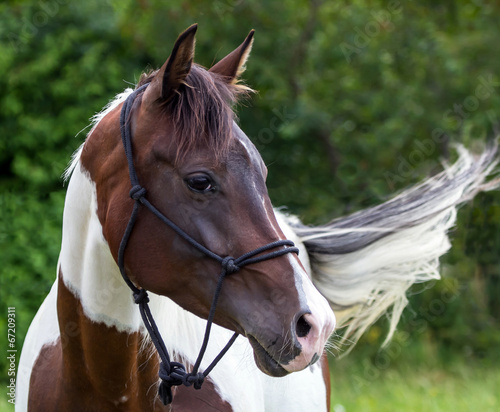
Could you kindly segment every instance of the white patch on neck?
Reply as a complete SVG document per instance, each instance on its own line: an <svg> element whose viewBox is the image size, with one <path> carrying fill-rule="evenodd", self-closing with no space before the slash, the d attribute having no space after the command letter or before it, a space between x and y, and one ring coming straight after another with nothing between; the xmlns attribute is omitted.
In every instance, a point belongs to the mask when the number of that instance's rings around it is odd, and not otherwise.
<svg viewBox="0 0 500 412"><path fill-rule="evenodd" d="M120 331L136 331L141 327L142 321L136 309L131 306L131 293L123 280L102 233L102 227L97 216L97 204L95 184L91 180L89 174L81 167L80 156L84 145L83 143L73 156L70 164L63 175L66 180L70 179L65 204L63 219L63 235L60 256L60 263L64 283L80 300L86 316L97 322L102 322L109 326L115 326ZM91 137L92 133L102 119L122 103L134 90L129 88L114 98L98 113L91 118L92 129L88 134L87 139Z"/></svg>
<svg viewBox="0 0 500 412"><path fill-rule="evenodd" d="M120 331L134 332L140 329L142 324L140 315L132 300L131 291L123 280L102 232L102 227L97 215L96 186L91 180L81 166L77 166L74 170L68 188L63 218L63 232L60 259L61 270L64 283L80 300L85 314L91 320L115 327Z"/></svg>

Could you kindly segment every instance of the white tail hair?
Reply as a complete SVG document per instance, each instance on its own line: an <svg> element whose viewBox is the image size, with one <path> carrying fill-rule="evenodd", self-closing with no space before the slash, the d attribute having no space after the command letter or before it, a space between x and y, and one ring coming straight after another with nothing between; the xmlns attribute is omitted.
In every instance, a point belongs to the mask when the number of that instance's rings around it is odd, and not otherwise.
<svg viewBox="0 0 500 412"><path fill-rule="evenodd" d="M439 269L439 258L449 250L448 230L455 224L457 206L471 199L479 192L497 189L500 185L499 176L491 178L499 161L497 157L497 141L495 140L480 156L474 156L462 146L457 146L459 158L453 165L445 165L443 171L381 204L332 221L325 225L314 227L306 226L292 216L286 219L305 246L310 258L313 281L318 289L330 302L336 313L339 327L345 329L341 343L349 342L355 343L369 326L376 322L381 315L389 312L390 323L385 345L391 339L403 310L407 304L406 292L412 284L440 278Z"/></svg>

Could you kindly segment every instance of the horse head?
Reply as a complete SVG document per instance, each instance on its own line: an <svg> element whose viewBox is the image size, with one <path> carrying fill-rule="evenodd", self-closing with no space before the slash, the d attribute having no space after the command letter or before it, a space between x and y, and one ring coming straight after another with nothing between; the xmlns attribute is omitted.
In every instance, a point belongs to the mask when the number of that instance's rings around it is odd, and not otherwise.
<svg viewBox="0 0 500 412"><path fill-rule="evenodd" d="M137 177L146 191L145 197L159 210L200 244L219 256L240 256L259 247L286 238L277 222L266 188L267 169L256 148L236 124L232 107L240 95L246 94L250 90L237 82L249 54L253 39L253 30L241 45L209 70L193 63L196 24L179 36L170 56L159 70L142 77L138 86L148 84L133 103L129 119ZM255 361L262 371L275 377L303 369L319 358L335 325L335 319L328 303L314 287L296 254L287 253L275 258L245 266L225 278L215 314L215 322L248 338L254 350ZM155 215L143 208L139 210L134 228L130 236L124 258L124 269L136 286L170 298L185 309L203 318L208 317L220 270L220 263L203 254L175 232L161 223ZM120 137L119 108L102 119L91 134L81 155L96 186L97 198L97 213L114 259L118 261L118 251L134 202L129 198L130 184L126 158Z"/></svg>

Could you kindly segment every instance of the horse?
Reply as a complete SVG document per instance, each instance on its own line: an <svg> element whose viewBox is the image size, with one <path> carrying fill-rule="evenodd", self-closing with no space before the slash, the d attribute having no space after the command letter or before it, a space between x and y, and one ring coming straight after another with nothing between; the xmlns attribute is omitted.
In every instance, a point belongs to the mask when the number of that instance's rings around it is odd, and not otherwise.
<svg viewBox="0 0 500 412"><path fill-rule="evenodd" d="M330 378L325 349L335 328L346 327L345 337L354 341L384 313L393 308L389 340L406 303L406 290L414 283L439 277L439 257L450 248L447 232L455 223L456 208L483 190L497 189L500 181L487 181L497 165L495 142L476 157L460 146L458 161L435 176L381 204L315 227L302 224L298 218L272 208L265 185L267 170L258 151L236 123L231 105L251 90L238 83L252 47L253 30L240 46L208 70L194 63L195 24L179 36L168 59L159 70L142 75L137 86L116 96L93 120L93 127L65 173L69 181L63 217L63 236L55 283L31 324L22 351L17 382L16 411L283 411L329 411Z"/></svg>
<svg viewBox="0 0 500 412"><path fill-rule="evenodd" d="M54 411L183 410L264 410L263 378L253 376L256 368L274 378L305 369L323 378L323 366L315 364L323 357L324 347L335 326L333 310L312 283L298 256L299 251L285 236L277 223L265 185L267 169L254 145L236 125L232 105L248 89L236 83L253 43L253 30L238 48L208 70L193 63L196 28L194 24L179 36L168 59L159 70L144 77L126 102L123 94L111 104L96 123L74 161L63 214L63 236L56 282L33 322L27 336L20 367L31 370L29 381L21 378L18 387L18 410ZM219 346L228 329L236 333L226 339L235 345L232 356L222 357L226 349ZM253 352L245 345L238 346L238 336L244 336ZM206 339L200 341L198 331L205 323ZM212 322L226 329L211 333ZM248 367L247 360L253 357L256 367ZM326 394L325 382L318 391ZM161 379L157 396L158 374ZM240 391L233 390L239 383Z"/></svg>

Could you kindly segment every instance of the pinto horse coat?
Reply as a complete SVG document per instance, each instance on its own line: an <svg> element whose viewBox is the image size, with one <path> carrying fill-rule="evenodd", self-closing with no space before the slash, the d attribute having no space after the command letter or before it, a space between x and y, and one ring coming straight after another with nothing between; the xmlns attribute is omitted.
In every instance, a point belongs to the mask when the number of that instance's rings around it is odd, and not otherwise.
<svg viewBox="0 0 500 412"><path fill-rule="evenodd" d="M63 218L63 235L57 281L30 328L21 360L18 385L18 410L144 411L149 410L264 410L270 405L309 406L311 393L319 408L326 409L327 397L325 362L319 362L336 322L328 301L315 288L294 248L287 249L289 244L275 216L264 184L268 171L254 145L235 123L232 103L249 89L236 83L252 45L253 31L240 46L208 71L193 63L196 25L192 26L179 36L167 61L159 70L142 77L125 118L120 114L129 90L113 101L99 117L73 162ZM214 296L218 296L213 328L200 369L206 370L228 340L228 329L242 335L199 388L173 386L173 399L157 397L159 355L145 331L143 321L118 268L124 234L129 232L128 221L137 204L131 189L132 176L141 183L143 196L195 241L195 245L144 207L139 209L123 255L124 278L149 293L151 310L172 362L182 362L188 370L195 364ZM252 250L261 255L225 277L219 276L220 264L212 256L227 259L244 256ZM124 148L122 118L131 132L133 152ZM262 261L261 248L277 244L280 249L271 259ZM288 399L289 390L300 389L304 391L303 403ZM277 384L270 377L284 377L287 387L268 392ZM160 373L162 390L170 381ZM202 254L196 245L202 245L209 253ZM130 156L135 170L130 168Z"/></svg>
<svg viewBox="0 0 500 412"><path fill-rule="evenodd" d="M439 277L438 260L450 247L446 231L455 223L456 207L479 192L497 188L500 182L488 180L497 163L496 144L492 144L478 157L459 147L459 160L438 175L384 203L318 227L304 226L297 218L272 209L263 184L267 171L253 144L235 124L227 105L246 89L236 84L250 51L253 31L241 46L208 71L193 64L195 25L179 36L170 57L160 70L140 79L151 83L137 103L131 120L139 174L148 193L177 222L206 245L222 254L237 255L272 240L289 238L300 248L299 257L286 256L245 269L226 280L202 368L215 358L235 330L242 334L205 380L201 390L181 386L174 388L174 403L165 407L157 396L159 358L117 267L117 247L131 209L126 161L119 139L118 111L132 89L117 96L97 117L84 145L77 152L67 174L70 178L63 219L63 239L55 283L32 322L22 351L17 382L16 411L162 411L327 411L329 407L329 372L323 348L336 323L325 298L336 311L339 327L347 326L346 338L355 339L392 306L391 335L406 303L405 292L411 284ZM144 211L140 216L126 256L126 268L135 283L150 290L150 306L171 357L189 367L194 363L204 336L208 301L214 286L214 265L196 254ZM196 105L200 95L205 105Z"/></svg>

